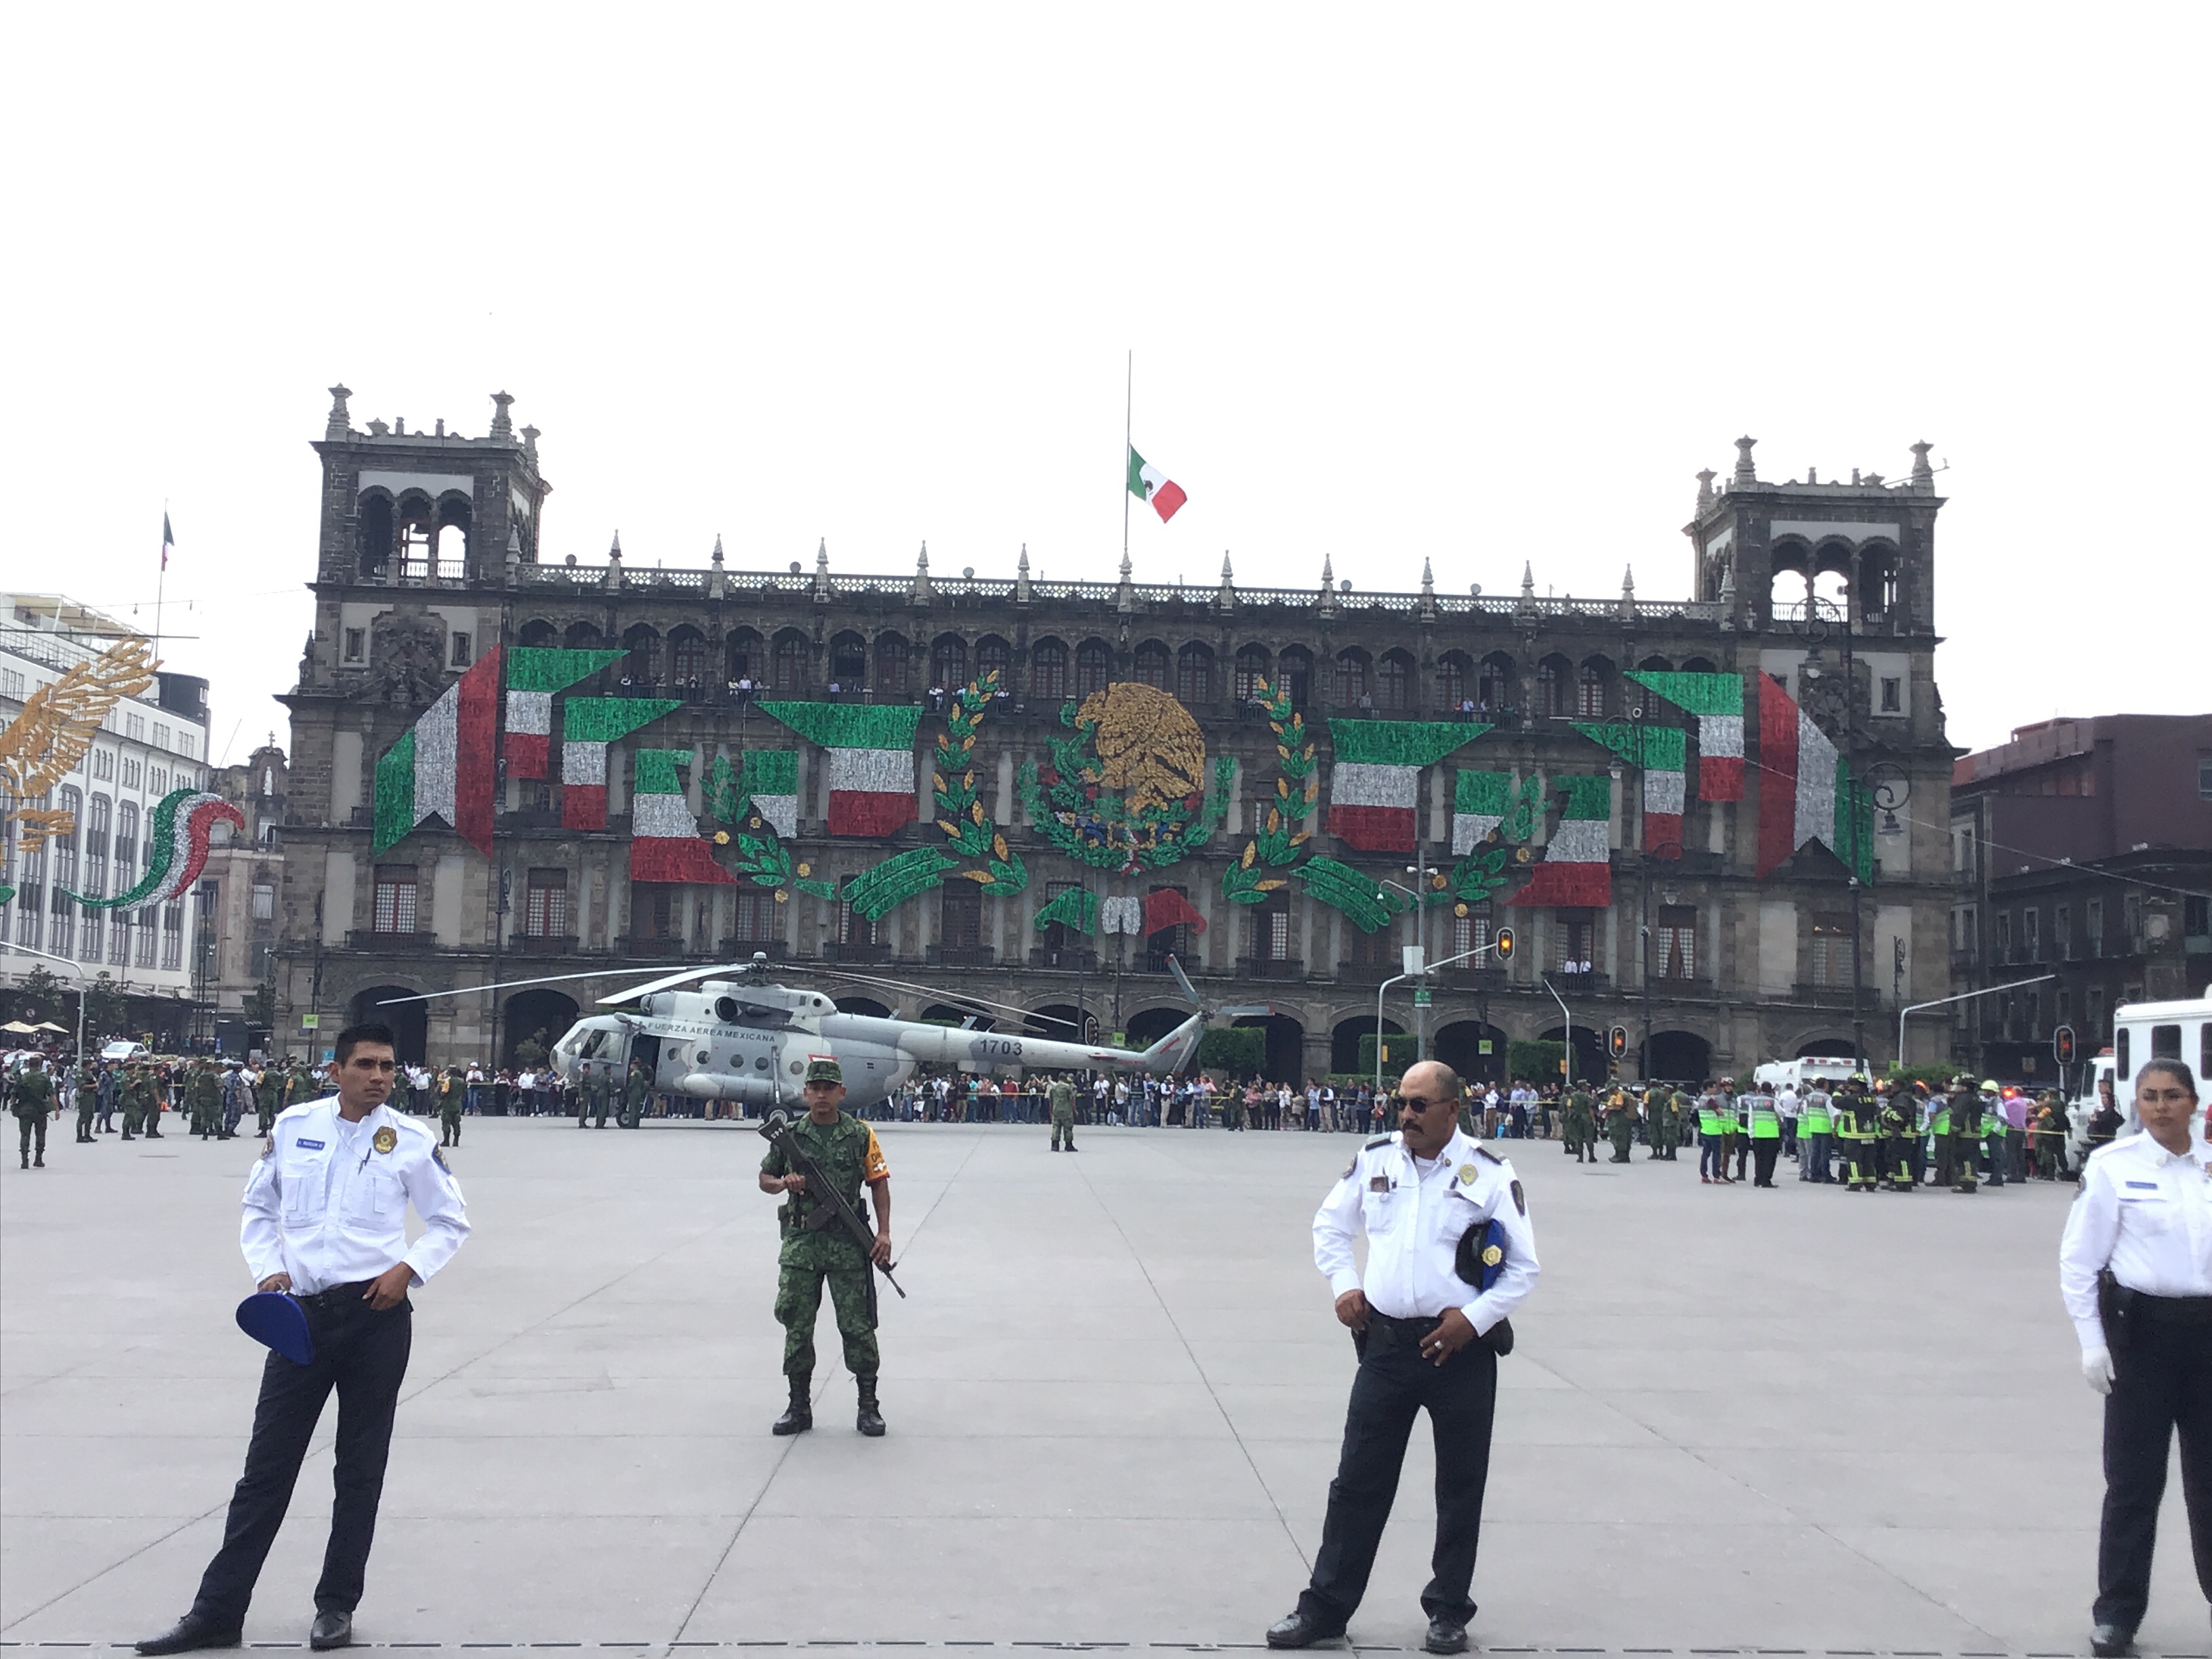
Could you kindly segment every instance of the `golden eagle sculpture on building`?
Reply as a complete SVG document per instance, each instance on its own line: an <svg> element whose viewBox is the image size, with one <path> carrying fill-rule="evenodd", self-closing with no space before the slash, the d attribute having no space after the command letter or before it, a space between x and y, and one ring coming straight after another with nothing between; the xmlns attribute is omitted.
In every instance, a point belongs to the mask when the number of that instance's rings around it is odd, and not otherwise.
<svg viewBox="0 0 2212 1659"><path fill-rule="evenodd" d="M81 762L117 701L142 694L152 685L157 664L146 638L131 636L119 640L93 660L78 664L31 694L20 714L0 734L0 781L13 801L6 816L19 825L21 847L25 853L39 850L51 836L70 835L76 827L70 812L27 805L47 793Z"/></svg>

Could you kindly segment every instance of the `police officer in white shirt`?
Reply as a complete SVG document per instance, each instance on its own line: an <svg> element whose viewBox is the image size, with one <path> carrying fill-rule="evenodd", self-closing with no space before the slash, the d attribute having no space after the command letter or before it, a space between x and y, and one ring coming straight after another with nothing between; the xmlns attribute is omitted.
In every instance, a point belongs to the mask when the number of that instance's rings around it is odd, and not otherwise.
<svg viewBox="0 0 2212 1659"><path fill-rule="evenodd" d="M2136 1111L2143 1132L2113 1142L2088 1157L2059 1251L2062 1293L2081 1346L2084 1377L2106 1400L2102 1450L2107 1488L2102 1511L2092 1647L2101 1659L2127 1653L2146 1610L2157 1516L2164 1490L2169 1445L2178 1427L2183 1486L2198 1583L2212 1602L2212 1156L2198 1120L2195 1079L2185 1063L2163 1058L2146 1063L2136 1079Z"/></svg>
<svg viewBox="0 0 2212 1659"><path fill-rule="evenodd" d="M1410 1067L1398 1087L1401 1133L1367 1141L1315 1217L1315 1259L1334 1292L1336 1317L1352 1331L1359 1355L1340 1460L1310 1583L1294 1611L1267 1631L1271 1648L1300 1648L1340 1635L1361 1601L1397 1486L1405 1447L1418 1410L1429 1409L1436 1444L1437 1523L1431 1580L1421 1599L1430 1620L1425 1647L1429 1653L1462 1653L1476 1604L1469 1598L1488 1467L1498 1354L1511 1346L1507 1316L1533 1288L1539 1269L1522 1190L1510 1167L1458 1130L1462 1085L1449 1066L1431 1060ZM1478 1292L1460 1270L1462 1239L1495 1220L1504 1233L1504 1255L1491 1288ZM1364 1278L1354 1266L1353 1237L1363 1231L1370 1242Z"/></svg>
<svg viewBox="0 0 2212 1659"><path fill-rule="evenodd" d="M470 1232L462 1194L428 1127L386 1106L395 1071L393 1032L379 1024L342 1030L335 1045L337 1093L283 1111L246 1186L240 1243L259 1291L289 1292L305 1310L314 1354L305 1366L272 1352L265 1362L244 1473L233 1492L222 1544L204 1572L192 1607L170 1632L136 1644L146 1655L237 1644L257 1577L282 1522L312 1433L334 1387L339 1395L332 1519L309 1641L316 1650L347 1646L363 1582L410 1336L410 1289L422 1285L449 1261ZM426 1226L411 1246L404 1228L410 1201Z"/></svg>

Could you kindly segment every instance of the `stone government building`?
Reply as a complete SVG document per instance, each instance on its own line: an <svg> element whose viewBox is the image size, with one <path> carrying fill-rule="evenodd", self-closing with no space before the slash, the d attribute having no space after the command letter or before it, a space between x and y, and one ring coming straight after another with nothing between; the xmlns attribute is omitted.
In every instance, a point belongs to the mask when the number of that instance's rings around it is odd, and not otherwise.
<svg viewBox="0 0 2212 1659"><path fill-rule="evenodd" d="M1426 560L1408 591L1367 592L1324 569L1313 588L1240 588L1227 560L1213 589L1108 580L1032 580L1025 550L1011 580L931 572L847 574L818 550L811 569L737 570L723 559L678 568L538 557L547 495L535 428L514 428L503 392L485 437L353 422L338 386L323 437L315 622L295 690L278 961L278 1045L312 1048L336 1019L397 1015L404 1048L441 1060L501 1058L648 969L769 955L799 983L813 965L844 967L1017 1006L1040 1036L1094 1029L1146 1043L1183 1016L1164 958L1177 955L1209 1003L1267 1027L1273 1075L1350 1072L1418 920L1402 912L1368 932L1349 914L1454 866L1455 769L1487 768L1541 789L1529 849L1540 867L1561 826L1563 780L1603 779L1605 864L1593 868L1607 904L1515 906L1516 879L1484 902L1431 904L1419 917L1431 961L1477 947L1512 923L1516 958L1442 969L1424 1019L1434 1050L1473 1076L1500 1077L1509 1039L1560 1037L1570 1006L1579 1076L1602 1070L1606 1028L1628 1030L1625 1072L1684 1079L1852 1043L1852 893L1844 863L1816 840L1757 878L1758 806L1768 772L1753 696L1743 799L1686 800L1676 838L1648 846L1638 772L1576 729L1575 720L1692 728L1694 720L1627 676L1630 671L1772 676L1882 789L1869 884L1856 895L1862 1021L1872 1058L1890 1059L1899 1006L1949 992L1948 795L1954 759L1934 679L1934 479L1923 444L1905 481L1761 482L1744 438L1731 478L1698 475L1686 600L1564 598L1439 591ZM619 648L625 655L567 696L669 697L681 706L608 750L605 830L563 828L557 717L550 781L499 777L491 859L433 818L380 854L372 850L376 763L447 685L494 646ZM1172 696L1147 703L1206 753L1190 803L1212 792L1221 820L1180 860L1132 870L1079 863L1037 826L1023 769L1053 766L1064 705L1132 681ZM632 881L630 790L638 750L690 750L687 802L711 836L708 781L716 757L796 750L795 818L787 844L803 885ZM951 875L870 918L844 899L850 878L915 848L945 848L933 761L950 692L996 673L969 759L981 828L1026 874L1018 891ZM832 834L829 756L763 707L787 702L916 707L915 819L885 835ZM1364 720L1489 725L1471 744L1413 774L1419 851L1361 850L1331 832L1336 751ZM1302 713L1316 750L1312 872L1233 905L1223 884L1277 799L1281 757L1258 690L1270 683ZM923 1018L964 1015L914 992L823 981L843 1006ZM541 976L605 974L551 985L381 1010L391 995ZM1849 626L1807 627L1808 590L1842 596ZM1948 1019L1913 1024L1911 1059L1948 1052ZM1412 1026L1410 984L1391 989L1383 1029ZM1143 905L1161 932L1107 931ZM1327 902L1320 860L1345 872Z"/></svg>

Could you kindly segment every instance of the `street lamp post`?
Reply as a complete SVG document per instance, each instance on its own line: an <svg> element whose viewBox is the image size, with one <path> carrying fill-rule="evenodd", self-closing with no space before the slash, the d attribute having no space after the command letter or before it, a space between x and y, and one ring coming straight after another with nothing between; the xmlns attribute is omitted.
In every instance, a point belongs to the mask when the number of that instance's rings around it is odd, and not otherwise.
<svg viewBox="0 0 2212 1659"><path fill-rule="evenodd" d="M1378 1096L1382 1093L1383 1048L1382 1026L1384 994L1389 987L1410 978L1425 978L1434 970L1480 956L1494 949L1494 943L1488 943L1431 965L1425 963L1418 972L1402 974L1386 979L1378 987L1375 1032L1376 1044L1376 1091Z"/></svg>

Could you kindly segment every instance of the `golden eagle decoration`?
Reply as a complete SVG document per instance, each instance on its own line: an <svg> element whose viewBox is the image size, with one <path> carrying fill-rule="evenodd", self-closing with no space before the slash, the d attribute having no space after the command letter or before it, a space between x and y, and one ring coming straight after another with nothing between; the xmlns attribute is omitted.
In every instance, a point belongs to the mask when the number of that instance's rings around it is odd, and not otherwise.
<svg viewBox="0 0 2212 1659"><path fill-rule="evenodd" d="M14 802L29 802L46 794L81 762L114 704L122 698L138 696L152 685L156 665L149 641L133 636L121 640L93 660L74 665L57 679L33 690L19 715L0 734L0 782ZM64 811L21 805L12 806L6 816L20 825L21 848L27 853L40 849L49 837L74 833L73 815Z"/></svg>

